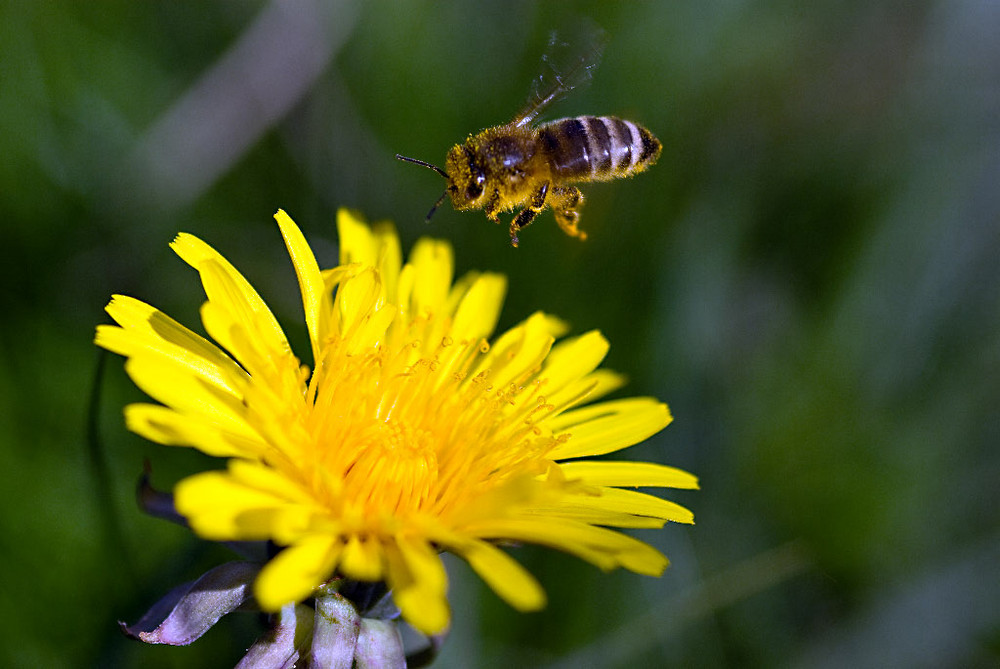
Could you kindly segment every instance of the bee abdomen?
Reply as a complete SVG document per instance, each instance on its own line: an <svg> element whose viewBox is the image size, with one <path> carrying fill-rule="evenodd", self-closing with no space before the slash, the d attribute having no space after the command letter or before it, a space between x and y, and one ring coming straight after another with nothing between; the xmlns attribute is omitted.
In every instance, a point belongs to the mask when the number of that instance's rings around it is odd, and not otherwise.
<svg viewBox="0 0 1000 669"><path fill-rule="evenodd" d="M551 161L553 169L558 175L569 178L603 180L626 176L641 171L655 162L661 150L661 144L647 129L633 122L610 116L582 116L554 121L538 127L538 139Z"/></svg>

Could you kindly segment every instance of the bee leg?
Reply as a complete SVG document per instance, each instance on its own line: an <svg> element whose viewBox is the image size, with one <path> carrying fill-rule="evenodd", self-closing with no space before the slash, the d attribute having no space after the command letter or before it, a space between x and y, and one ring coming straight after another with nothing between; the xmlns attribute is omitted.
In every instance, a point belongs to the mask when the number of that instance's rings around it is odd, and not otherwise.
<svg viewBox="0 0 1000 669"><path fill-rule="evenodd" d="M520 211L512 221L510 227L510 233L512 246L517 247L519 243L517 232L532 223L537 214L544 209L549 189L549 182L545 182L532 196L531 200L525 208Z"/></svg>
<svg viewBox="0 0 1000 669"><path fill-rule="evenodd" d="M578 210L584 204L584 196L577 187L553 187L551 199L556 221L561 229L568 235L583 240L587 239L587 233L578 229L580 215Z"/></svg>
<svg viewBox="0 0 1000 669"><path fill-rule="evenodd" d="M484 206L484 212L487 217L494 222L498 222L498 214L500 210L500 195L499 190L494 190L494 193Z"/></svg>
<svg viewBox="0 0 1000 669"><path fill-rule="evenodd" d="M512 221L510 225L510 234L512 246L517 247L519 244L518 231L531 223L539 212L528 207L520 211L516 217Z"/></svg>

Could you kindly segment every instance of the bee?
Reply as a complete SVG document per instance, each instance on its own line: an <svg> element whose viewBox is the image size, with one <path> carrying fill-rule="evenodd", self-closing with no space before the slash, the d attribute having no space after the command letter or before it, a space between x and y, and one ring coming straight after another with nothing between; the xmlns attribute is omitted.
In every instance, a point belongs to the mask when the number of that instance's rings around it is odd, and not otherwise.
<svg viewBox="0 0 1000 669"><path fill-rule="evenodd" d="M519 232L528 225L547 207L552 208L557 225L569 236L585 240L588 234L579 229L580 209L584 202L583 192L571 183L609 180L633 176L654 164L661 153L661 143L650 131L637 123L612 116L578 116L531 125L539 113L574 88L590 79L600 56L600 44L595 43L583 56L575 58L566 70L553 63L557 50L568 46L553 35L543 61L543 73L535 80L532 94L523 109L507 124L485 129L451 148L447 155L444 169L428 162L396 154L397 159L433 169L447 180L447 188L428 213L427 221L449 195L455 210L483 209L490 221L499 222L498 213L520 209L510 222L509 231L512 246L519 246Z"/></svg>

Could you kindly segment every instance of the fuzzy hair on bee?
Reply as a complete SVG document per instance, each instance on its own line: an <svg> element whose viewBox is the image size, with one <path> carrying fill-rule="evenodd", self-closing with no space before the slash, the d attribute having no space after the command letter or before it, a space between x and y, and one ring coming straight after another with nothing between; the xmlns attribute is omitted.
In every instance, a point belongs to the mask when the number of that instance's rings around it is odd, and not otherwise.
<svg viewBox="0 0 1000 669"><path fill-rule="evenodd" d="M568 46L553 35L543 61L543 71L535 81L528 103L509 123L484 129L449 149L443 169L424 161L396 154L397 159L433 169L447 180L446 190L427 214L427 221L448 196L457 211L481 209L490 220L499 223L499 213L519 209L510 222L509 231L512 246L519 246L519 232L531 223L545 208L552 208L557 225L569 236L584 240L588 236L579 227L580 209L584 201L583 193L573 184L630 177L643 171L655 163L661 152L661 143L651 132L639 124L613 116L578 116L532 125L540 112L573 89L589 81L600 57L603 41L593 40L583 55L575 55L566 68L555 60Z"/></svg>

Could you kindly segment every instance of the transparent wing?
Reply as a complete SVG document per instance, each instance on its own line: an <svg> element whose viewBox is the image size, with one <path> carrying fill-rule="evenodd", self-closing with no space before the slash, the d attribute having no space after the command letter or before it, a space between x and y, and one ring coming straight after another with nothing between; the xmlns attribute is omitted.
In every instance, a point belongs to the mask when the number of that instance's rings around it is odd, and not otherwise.
<svg viewBox="0 0 1000 669"><path fill-rule="evenodd" d="M568 39L553 30L542 60L542 70L532 83L531 93L524 107L514 118L514 127L520 127L530 123L548 106L574 89L589 84L607 41L606 33L596 24L588 23L574 29Z"/></svg>

